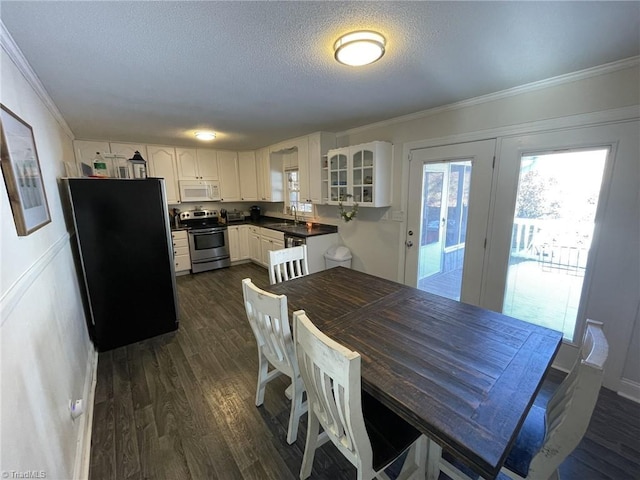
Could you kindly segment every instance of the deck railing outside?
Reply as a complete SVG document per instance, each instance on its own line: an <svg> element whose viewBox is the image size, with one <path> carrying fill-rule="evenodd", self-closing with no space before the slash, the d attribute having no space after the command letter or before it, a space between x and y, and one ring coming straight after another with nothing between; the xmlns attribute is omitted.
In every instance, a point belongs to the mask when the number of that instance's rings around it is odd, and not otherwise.
<svg viewBox="0 0 640 480"><path fill-rule="evenodd" d="M514 222L510 256L507 290L512 293L506 296L503 313L562 331L567 338L572 338L589 248L591 243L591 231L594 226L578 223L571 223L566 221L517 218ZM455 268L426 277L419 277L418 288L440 295L459 300L462 268ZM421 255L421 262L427 261Z"/></svg>

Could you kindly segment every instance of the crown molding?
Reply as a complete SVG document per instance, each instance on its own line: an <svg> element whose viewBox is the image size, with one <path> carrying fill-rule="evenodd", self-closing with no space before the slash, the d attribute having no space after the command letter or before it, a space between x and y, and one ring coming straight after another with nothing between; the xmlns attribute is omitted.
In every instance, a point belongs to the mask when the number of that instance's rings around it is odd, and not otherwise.
<svg viewBox="0 0 640 480"><path fill-rule="evenodd" d="M449 111L457 110L539 90L598 76L633 67L640 65L640 56L636 56L625 59L567 74L562 75L497 92L430 109L417 112L350 129L336 133L336 138L361 133L374 128L378 128L425 118Z"/></svg>
<svg viewBox="0 0 640 480"><path fill-rule="evenodd" d="M440 137L436 137L403 143L403 158L408 158L409 153L413 150L476 141L493 138L532 134L548 130L557 130L638 120L640 116L640 104L602 111L585 113L535 121L468 132Z"/></svg>
<svg viewBox="0 0 640 480"><path fill-rule="evenodd" d="M36 74L24 56L22 52L1 20L0 21L0 45L38 96L69 138L74 139L74 135L60 112Z"/></svg>

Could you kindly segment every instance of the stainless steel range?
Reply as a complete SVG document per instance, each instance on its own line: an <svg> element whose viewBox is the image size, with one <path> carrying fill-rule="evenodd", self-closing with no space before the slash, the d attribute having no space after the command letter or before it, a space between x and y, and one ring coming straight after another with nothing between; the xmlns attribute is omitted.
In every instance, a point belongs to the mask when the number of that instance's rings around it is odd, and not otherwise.
<svg viewBox="0 0 640 480"><path fill-rule="evenodd" d="M187 227L191 260L191 268L193 273L197 273L230 266L230 261L227 226L218 223L219 218L217 210L193 210L180 212L180 224Z"/></svg>

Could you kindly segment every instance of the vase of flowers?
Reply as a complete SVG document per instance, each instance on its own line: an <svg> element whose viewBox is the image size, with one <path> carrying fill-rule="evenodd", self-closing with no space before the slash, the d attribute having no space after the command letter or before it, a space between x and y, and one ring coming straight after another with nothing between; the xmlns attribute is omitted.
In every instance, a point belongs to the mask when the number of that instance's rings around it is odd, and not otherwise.
<svg viewBox="0 0 640 480"><path fill-rule="evenodd" d="M351 210L346 210L343 204L344 200L352 197L351 193L340 197L338 204L338 209L340 217L346 222L350 221L357 215L358 207L358 202L353 202Z"/></svg>

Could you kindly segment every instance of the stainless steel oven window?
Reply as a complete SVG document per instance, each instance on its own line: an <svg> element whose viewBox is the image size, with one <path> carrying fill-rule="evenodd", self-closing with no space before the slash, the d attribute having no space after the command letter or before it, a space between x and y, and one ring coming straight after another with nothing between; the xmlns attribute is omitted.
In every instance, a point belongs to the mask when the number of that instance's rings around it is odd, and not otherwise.
<svg viewBox="0 0 640 480"><path fill-rule="evenodd" d="M225 246L225 239L224 230L219 232L211 233L194 233L194 246L195 250L206 250L219 248Z"/></svg>

